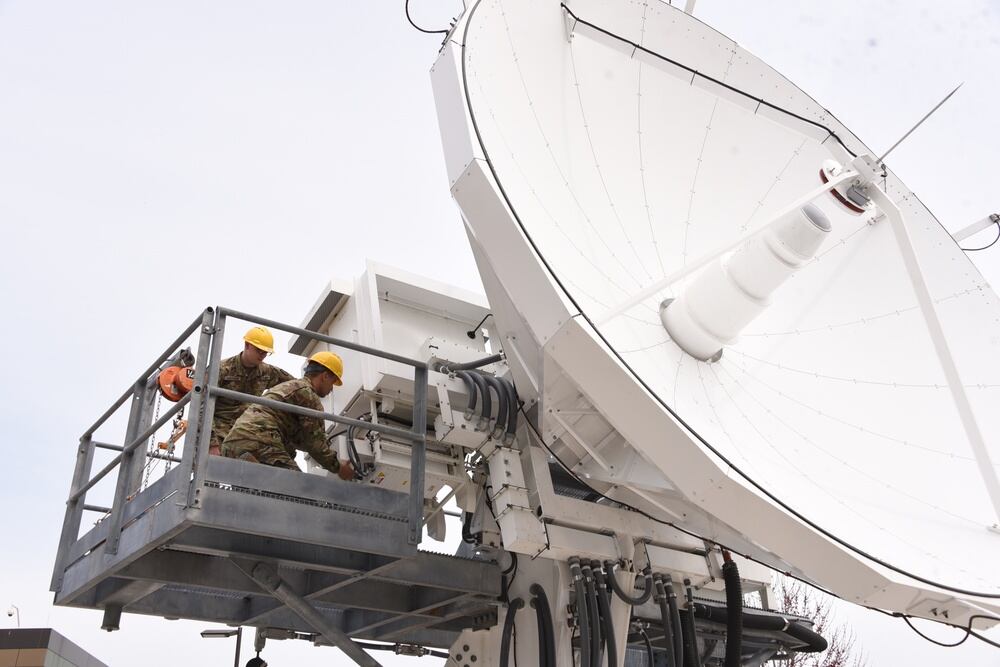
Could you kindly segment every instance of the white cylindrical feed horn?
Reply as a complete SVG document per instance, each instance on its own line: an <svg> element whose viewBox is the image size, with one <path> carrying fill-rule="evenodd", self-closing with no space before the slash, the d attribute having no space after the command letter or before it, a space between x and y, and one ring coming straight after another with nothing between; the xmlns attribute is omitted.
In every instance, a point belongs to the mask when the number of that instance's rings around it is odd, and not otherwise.
<svg viewBox="0 0 1000 667"><path fill-rule="evenodd" d="M831 229L830 221L815 205L808 204L802 208L787 214L750 238L727 258L721 257L705 268L682 292L679 297L662 305L660 309L661 320L669 335L685 352L702 361L717 359L726 344L734 340L748 324L770 304L773 292L798 269L813 258Z"/></svg>

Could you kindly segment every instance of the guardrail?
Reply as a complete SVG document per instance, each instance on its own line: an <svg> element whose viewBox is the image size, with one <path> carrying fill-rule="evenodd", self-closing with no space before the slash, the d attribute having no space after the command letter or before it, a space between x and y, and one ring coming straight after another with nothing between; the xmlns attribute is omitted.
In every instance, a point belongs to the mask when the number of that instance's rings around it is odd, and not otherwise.
<svg viewBox="0 0 1000 667"><path fill-rule="evenodd" d="M104 553L117 554L125 506L140 490L137 486L148 455L141 445L187 406L189 418L182 458L154 456L179 463L180 472L175 474L176 486L170 493L183 493L185 508L199 509L208 458L215 399L223 397L264 405L274 409L383 433L411 442L410 494L406 519L410 544L419 544L423 526L423 494L426 457L427 362L402 356L250 314L221 307L208 308L185 329L111 406L81 435L58 548L52 590L59 591L68 554L78 540L83 511L100 511L108 514L109 525ZM226 326L230 319L261 325L317 341L407 365L413 368L414 399L411 430L361 421L339 415L312 410L219 387L218 378ZM176 359L182 346L197 330L199 334L192 391L154 421L151 410L159 371ZM130 411L122 445L93 440L94 433L127 403ZM114 498L111 508L86 503L87 494L117 467L118 474ZM95 449L118 451L117 455L96 474L92 474Z"/></svg>

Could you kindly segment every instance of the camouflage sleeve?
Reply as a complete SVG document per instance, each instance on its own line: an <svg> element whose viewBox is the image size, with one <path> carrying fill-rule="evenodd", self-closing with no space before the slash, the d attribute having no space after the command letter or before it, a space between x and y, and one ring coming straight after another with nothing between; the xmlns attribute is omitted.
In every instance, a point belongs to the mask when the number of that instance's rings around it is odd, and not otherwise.
<svg viewBox="0 0 1000 667"><path fill-rule="evenodd" d="M294 379L292 375L283 369L278 367L272 367L274 370L274 377L272 381L272 386Z"/></svg>
<svg viewBox="0 0 1000 667"><path fill-rule="evenodd" d="M318 463L326 469L334 473L338 472L340 467L337 455L326 443L326 433L322 419L302 417L300 421L301 425L301 441L297 444L297 448L307 453ZM325 408L313 392L308 388L304 388L289 396L289 402L311 409L321 411Z"/></svg>

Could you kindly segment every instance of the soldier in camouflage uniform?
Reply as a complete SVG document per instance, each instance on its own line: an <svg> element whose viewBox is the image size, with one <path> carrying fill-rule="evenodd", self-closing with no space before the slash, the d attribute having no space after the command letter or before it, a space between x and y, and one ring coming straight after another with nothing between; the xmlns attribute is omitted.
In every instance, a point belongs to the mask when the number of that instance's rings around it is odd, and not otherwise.
<svg viewBox="0 0 1000 667"><path fill-rule="evenodd" d="M222 454L228 457L300 471L295 462L296 449L307 452L317 463L346 480L354 478L354 471L348 462L341 463L326 441L326 434L322 420L298 415L254 403L246 408L222 443ZM287 381L268 390L263 394L264 398L319 411L324 411L320 398L329 394L333 387L341 385L342 362L339 356L329 352L320 352L313 355L306 367L303 378Z"/></svg>
<svg viewBox="0 0 1000 667"><path fill-rule="evenodd" d="M223 360L220 365L218 385L224 388L256 396L260 396L266 390L293 379L292 375L280 368L262 362L273 349L273 336L266 328L258 326L251 329L244 335L245 347L240 354ZM249 405L230 398L216 397L210 445L210 454L221 454L221 444L238 418Z"/></svg>

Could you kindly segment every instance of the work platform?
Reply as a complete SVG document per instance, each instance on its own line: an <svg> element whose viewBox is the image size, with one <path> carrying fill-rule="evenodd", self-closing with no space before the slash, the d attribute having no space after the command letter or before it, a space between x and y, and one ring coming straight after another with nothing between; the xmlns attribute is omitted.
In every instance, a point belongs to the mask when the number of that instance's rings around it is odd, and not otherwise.
<svg viewBox="0 0 1000 667"><path fill-rule="evenodd" d="M104 610L104 628L117 629L122 611L320 635L349 653L356 648L347 638L448 648L463 629L495 626L502 578L497 563L418 551L423 522L423 463L426 432L426 365L310 331L224 309L207 309L81 438L52 584L56 604ZM416 394L411 431L364 422L364 428L408 438L412 442L411 493L208 455L208 440L215 397L225 391L216 386L226 319L234 317L413 366ZM155 421L151 398L158 370L171 363L184 341L193 334L199 337L193 390ZM140 483L150 437L187 407L189 422L181 455L153 453L177 465L153 482ZM129 405L127 433L122 446L94 441L94 433L115 411ZM118 474L111 508L86 504L87 494L115 469ZM91 470L98 448L120 453L94 476ZM348 425L363 423L336 415L285 406L289 409ZM91 530L79 534L84 510L104 515ZM267 399L239 394L242 401L267 403Z"/></svg>

